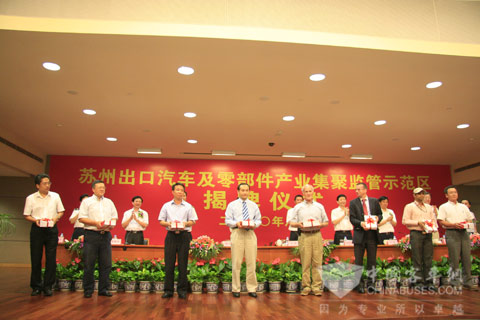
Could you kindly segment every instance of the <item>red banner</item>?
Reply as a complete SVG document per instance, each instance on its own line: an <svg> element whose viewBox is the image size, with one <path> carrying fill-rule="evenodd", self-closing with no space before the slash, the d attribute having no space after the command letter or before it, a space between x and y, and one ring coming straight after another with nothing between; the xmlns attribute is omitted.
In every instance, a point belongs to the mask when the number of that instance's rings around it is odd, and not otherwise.
<svg viewBox="0 0 480 320"><path fill-rule="evenodd" d="M107 187L105 196L113 200L119 215L119 222L112 233L123 239L125 232L120 223L124 212L132 208L131 200L133 196L140 195L144 200L142 208L148 212L150 222L144 237L150 239L150 244L163 244L166 230L158 224L159 211L164 203L172 199L171 186L174 182L183 182L189 195L187 201L195 207L199 220L193 228L193 238L205 234L218 241L229 240L230 231L224 224L225 209L228 203L237 198L236 188L239 183L246 182L251 186L250 199L258 204L262 215L262 227L256 230L259 245L266 245L280 238L285 239L289 234L286 224L286 213L294 204L294 196L301 193L301 187L307 183L314 186L316 200L324 205L331 224L321 231L325 239L333 239L334 231L331 221L331 210L337 207L336 198L338 194L346 194L349 201L355 197L355 185L359 182L365 182L369 188L368 195L377 198L383 195L389 197L389 208L395 212L398 223L395 229L397 239L409 232L401 223L404 206L413 200L412 190L417 187L421 187L430 192L433 198L432 204L440 204L444 202L443 188L451 183L450 166L430 165L410 165L331 163L281 162L163 159L63 156L50 156L50 174L52 181L52 191L59 192L66 210L65 216L58 224L60 232L63 232L66 238L70 238L74 227L67 221L73 209L79 206L78 197L84 193L92 194L90 183L97 179L105 181Z"/></svg>

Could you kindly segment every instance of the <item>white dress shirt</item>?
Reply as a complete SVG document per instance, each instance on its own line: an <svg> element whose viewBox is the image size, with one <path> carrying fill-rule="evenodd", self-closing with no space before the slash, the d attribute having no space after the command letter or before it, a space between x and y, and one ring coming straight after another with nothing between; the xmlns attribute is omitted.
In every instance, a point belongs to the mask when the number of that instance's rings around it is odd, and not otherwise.
<svg viewBox="0 0 480 320"><path fill-rule="evenodd" d="M292 216L294 213L294 208L292 208L288 210L286 220L287 222L291 220ZM288 228L291 231L298 231L298 228L292 227L290 224Z"/></svg>
<svg viewBox="0 0 480 320"><path fill-rule="evenodd" d="M243 201L239 198L228 204L225 214L225 222L228 227L232 228L236 228L238 222L244 221L243 214ZM247 207L249 218L255 225L255 229L261 225L261 214L257 204L250 199L245 200Z"/></svg>
<svg viewBox="0 0 480 320"><path fill-rule="evenodd" d="M349 216L346 215L344 210L341 209L343 208L337 207L331 211L331 216L332 222L335 220L339 219L340 217L344 216L342 220L334 226L334 230L337 231L346 231L353 230L353 226L350 221Z"/></svg>
<svg viewBox="0 0 480 320"><path fill-rule="evenodd" d="M392 221L390 221L386 223L378 226L379 233L383 233L394 232L394 228L391 222ZM393 211L393 210L387 208L385 211L382 208L382 221L385 221L389 217L391 213L393 217L393 221L397 222L396 217Z"/></svg>
<svg viewBox="0 0 480 320"><path fill-rule="evenodd" d="M187 202L182 200L181 204L176 204L173 199L163 205L158 218L159 221L171 222L176 221L185 222L198 220L196 213L192 206ZM184 231L191 231L191 227L185 227ZM170 230L168 227L165 229Z"/></svg>
<svg viewBox="0 0 480 320"><path fill-rule="evenodd" d="M58 193L52 192L50 190L44 198L40 193L41 192L36 192L30 195L26 198L26 201L23 215L27 216L29 215L36 219L36 220L47 219L53 220L58 213L65 211L62 202Z"/></svg>
<svg viewBox="0 0 480 320"><path fill-rule="evenodd" d="M437 220L442 220L451 223L458 223L466 221L475 219L474 215L470 211L467 206L461 203L448 201L440 206L438 215Z"/></svg>
<svg viewBox="0 0 480 320"><path fill-rule="evenodd" d="M84 228L84 224L79 221L78 217L80 210L79 212L79 208L75 208L72 213L69 219L70 220L74 218L77 218L74 224L74 228Z"/></svg>
<svg viewBox="0 0 480 320"><path fill-rule="evenodd" d="M99 198L95 195L92 196L83 200L80 206L79 219L83 218L87 218L96 221L108 221L118 219L118 214L114 204L110 199L103 197ZM95 226L85 225L84 229L99 231Z"/></svg>
<svg viewBox="0 0 480 320"><path fill-rule="evenodd" d="M290 221L286 222L292 222L299 223L311 219L319 221L321 223L327 222L329 221L323 205L315 201L308 203L307 201L303 201L294 207L294 212Z"/></svg>
<svg viewBox="0 0 480 320"><path fill-rule="evenodd" d="M127 231L143 231L147 228L142 227L135 219L132 219L125 229ZM148 214L146 211L139 209L137 213L136 211L137 219L138 219L142 222L146 223L148 225L149 221ZM132 215L134 211L133 207L132 209L126 211L123 216L122 223L122 224L128 220L129 220Z"/></svg>

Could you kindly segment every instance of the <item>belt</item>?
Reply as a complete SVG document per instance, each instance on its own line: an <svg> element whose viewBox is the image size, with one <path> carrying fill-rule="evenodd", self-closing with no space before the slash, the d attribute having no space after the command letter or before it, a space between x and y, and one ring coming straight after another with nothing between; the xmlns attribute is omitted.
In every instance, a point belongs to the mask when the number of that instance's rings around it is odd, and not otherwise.
<svg viewBox="0 0 480 320"><path fill-rule="evenodd" d="M127 230L128 233L140 233L144 231L137 231Z"/></svg>
<svg viewBox="0 0 480 320"><path fill-rule="evenodd" d="M95 230L85 229L85 231L93 232L101 234L105 234L110 232L109 231L103 230Z"/></svg>
<svg viewBox="0 0 480 320"><path fill-rule="evenodd" d="M302 230L301 233L311 234L320 232L320 230L305 231Z"/></svg>
<svg viewBox="0 0 480 320"><path fill-rule="evenodd" d="M239 230L242 230L249 231L254 229L243 228ZM231 228L232 230L235 229L240 229L238 227L235 227Z"/></svg>
<svg viewBox="0 0 480 320"><path fill-rule="evenodd" d="M350 233L351 233L351 230L336 230L335 232Z"/></svg>
<svg viewBox="0 0 480 320"><path fill-rule="evenodd" d="M169 229L168 233L179 234L186 233L190 232L185 230L181 231L170 231Z"/></svg>

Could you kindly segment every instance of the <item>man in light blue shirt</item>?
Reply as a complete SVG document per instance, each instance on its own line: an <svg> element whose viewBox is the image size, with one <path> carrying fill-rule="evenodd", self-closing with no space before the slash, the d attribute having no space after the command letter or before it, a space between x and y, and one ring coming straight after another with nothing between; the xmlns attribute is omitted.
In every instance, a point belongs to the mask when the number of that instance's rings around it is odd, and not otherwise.
<svg viewBox="0 0 480 320"><path fill-rule="evenodd" d="M231 230L231 244L232 266L232 291L234 297L240 297L240 274L242 262L244 257L246 262L247 272L246 278L247 288L249 296L257 298L256 290L257 286L256 273L257 239L254 230L261 225L261 215L257 204L252 201L248 200L250 190L250 186L246 183L242 183L237 186L238 199L233 201L228 204L225 215L225 220L226 224Z"/></svg>

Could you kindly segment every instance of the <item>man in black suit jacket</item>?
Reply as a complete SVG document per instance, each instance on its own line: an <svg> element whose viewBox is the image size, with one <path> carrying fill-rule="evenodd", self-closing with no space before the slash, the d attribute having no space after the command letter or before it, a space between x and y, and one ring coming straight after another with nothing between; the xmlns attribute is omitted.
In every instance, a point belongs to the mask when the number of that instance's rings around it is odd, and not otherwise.
<svg viewBox="0 0 480 320"><path fill-rule="evenodd" d="M363 266L363 259L366 248L367 252L367 270L369 273L369 288L374 285L375 276L372 270L375 270L376 266L376 258L377 246L380 242L380 238L377 230L367 230L365 224L365 215L369 215L377 219L377 225L382 219L382 212L378 200L375 198L371 198L367 197L367 185L364 183L358 183L355 190L358 197L350 202L349 208L350 210L350 221L354 227L354 231L353 240L354 246L355 264L359 266ZM359 293L364 293L363 287L360 284L357 288ZM364 207L366 208L367 212L365 212Z"/></svg>

